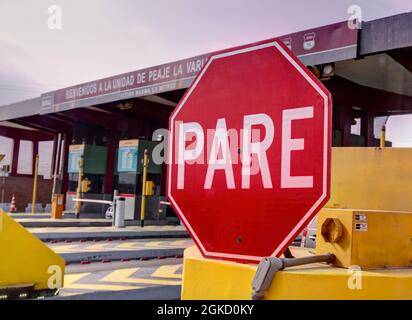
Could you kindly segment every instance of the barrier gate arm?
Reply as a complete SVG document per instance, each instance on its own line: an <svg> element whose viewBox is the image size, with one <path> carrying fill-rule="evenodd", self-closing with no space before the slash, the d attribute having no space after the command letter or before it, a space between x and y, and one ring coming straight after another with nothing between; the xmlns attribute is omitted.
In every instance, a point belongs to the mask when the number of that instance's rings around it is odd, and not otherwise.
<svg viewBox="0 0 412 320"><path fill-rule="evenodd" d="M89 199L85 199L73 198L73 201L76 202L94 203L107 204L112 206L113 204L114 206L114 201L106 200Z"/></svg>
<svg viewBox="0 0 412 320"><path fill-rule="evenodd" d="M265 293L270 287L273 280L277 272L283 270L288 267L290 267L322 262L333 263L336 259L335 255L331 254L326 254L324 255L320 255L307 257L295 258L287 258L267 257L262 259L258 266L256 273L252 282L252 299L257 300L263 298Z"/></svg>

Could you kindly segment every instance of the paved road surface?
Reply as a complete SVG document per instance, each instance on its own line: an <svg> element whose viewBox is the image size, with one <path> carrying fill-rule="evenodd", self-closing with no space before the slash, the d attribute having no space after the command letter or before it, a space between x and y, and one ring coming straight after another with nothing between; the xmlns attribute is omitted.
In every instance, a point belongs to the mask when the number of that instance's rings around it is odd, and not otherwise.
<svg viewBox="0 0 412 320"><path fill-rule="evenodd" d="M179 299L182 273L182 259L177 259L173 258L171 259L140 261L101 263L97 263L86 265L70 265L66 267L65 283L64 288L60 291L59 298L82 299Z"/></svg>
<svg viewBox="0 0 412 320"><path fill-rule="evenodd" d="M49 247L64 258L66 262L70 264L77 263L84 261L120 260L129 259L146 259L162 257L178 257L183 256L184 249L195 244L191 239L177 239L173 238L169 239L155 239L127 239L120 241L95 241L79 242L81 241L71 242L47 243Z"/></svg>

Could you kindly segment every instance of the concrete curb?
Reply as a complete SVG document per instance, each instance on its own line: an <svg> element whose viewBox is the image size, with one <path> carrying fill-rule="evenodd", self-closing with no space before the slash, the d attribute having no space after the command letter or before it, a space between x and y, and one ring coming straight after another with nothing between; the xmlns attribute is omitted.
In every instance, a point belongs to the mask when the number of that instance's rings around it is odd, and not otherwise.
<svg viewBox="0 0 412 320"><path fill-rule="evenodd" d="M103 227L112 226L112 221L109 219L88 219L87 221L80 219L79 220L71 218L69 219L51 220L50 217L43 217L23 216L25 217L17 216L12 216L13 219L18 222L23 226L27 228L32 228L65 227ZM157 221L149 220L144 222L146 226L166 226L168 225L175 226L179 225L179 222L173 221ZM125 226L140 226L140 221L125 221Z"/></svg>
<svg viewBox="0 0 412 320"><path fill-rule="evenodd" d="M151 287L140 289L136 289L117 291L113 291L95 292L69 296L66 297L64 296L61 297L57 296L46 299L50 300L180 300L181 290L181 286L157 286L155 287Z"/></svg>
<svg viewBox="0 0 412 320"><path fill-rule="evenodd" d="M45 227L43 228L54 227L105 227L110 226L112 225L111 221L92 221L88 222L76 221L66 221L62 220L50 221L28 221L20 220L20 219L16 221L18 222L23 226L27 228L40 228Z"/></svg>
<svg viewBox="0 0 412 320"><path fill-rule="evenodd" d="M122 238L127 239L137 239L160 238L190 238L188 231L138 231L140 232L132 231L114 231L112 232L108 231L106 232L77 232L69 233L65 232L39 233L33 232L33 234L39 239L43 241L48 241L83 240L106 239L111 238L112 240Z"/></svg>
<svg viewBox="0 0 412 320"><path fill-rule="evenodd" d="M50 218L50 214L36 213L37 214L19 213L7 213L9 216L18 222L20 221L18 220L29 219L48 219Z"/></svg>

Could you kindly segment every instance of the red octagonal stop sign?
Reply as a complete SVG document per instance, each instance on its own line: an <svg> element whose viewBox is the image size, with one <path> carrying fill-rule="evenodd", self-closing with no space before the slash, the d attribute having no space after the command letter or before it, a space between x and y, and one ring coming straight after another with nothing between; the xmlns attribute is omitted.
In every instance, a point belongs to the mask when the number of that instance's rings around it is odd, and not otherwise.
<svg viewBox="0 0 412 320"><path fill-rule="evenodd" d="M265 256L280 256L286 248L326 202L329 198L331 118L331 95L316 77L277 39L220 52L211 57L171 116L168 159L168 198L204 256L247 262L257 262Z"/></svg>

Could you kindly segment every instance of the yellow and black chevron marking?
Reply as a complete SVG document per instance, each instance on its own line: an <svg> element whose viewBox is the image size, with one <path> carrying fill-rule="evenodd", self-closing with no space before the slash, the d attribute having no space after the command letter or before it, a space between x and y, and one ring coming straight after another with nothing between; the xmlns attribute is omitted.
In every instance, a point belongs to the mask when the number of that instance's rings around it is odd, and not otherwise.
<svg viewBox="0 0 412 320"><path fill-rule="evenodd" d="M87 243L88 242L82 243L79 242L67 244L59 243L61 244L49 244L50 248L57 253L62 254L66 253L83 252L94 252L117 251L127 251L149 249L163 249L186 248L193 245L193 241L190 239L184 239L176 240L170 239L168 240L145 241L139 240L135 240L115 241L111 242L107 241L103 241L95 243L91 242Z"/></svg>
<svg viewBox="0 0 412 320"><path fill-rule="evenodd" d="M180 285L182 274L182 264L175 264L173 265L163 265L159 267L150 267L140 268L136 267L107 271L78 273L74 274L66 274L62 294L67 295L99 291L116 291L146 288L152 286L161 286Z"/></svg>

